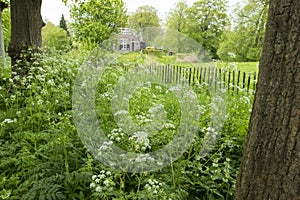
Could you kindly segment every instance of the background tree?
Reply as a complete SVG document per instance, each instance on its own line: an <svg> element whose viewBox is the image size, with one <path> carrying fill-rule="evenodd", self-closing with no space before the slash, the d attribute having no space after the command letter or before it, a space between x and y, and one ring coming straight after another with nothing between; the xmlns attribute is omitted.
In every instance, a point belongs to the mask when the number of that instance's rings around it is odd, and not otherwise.
<svg viewBox="0 0 300 200"><path fill-rule="evenodd" d="M171 10L171 11L168 16L167 19L166 25L168 29L176 30L179 32L186 32L185 27L186 29L187 19L187 14L188 6L186 2L187 1L181 1L177 3L176 2L175 8Z"/></svg>
<svg viewBox="0 0 300 200"><path fill-rule="evenodd" d="M130 15L128 19L128 26L138 31L138 32L142 31L142 32L148 27L159 27L160 25L160 20L158 16L157 11L153 6L142 6L138 8L137 8L135 12Z"/></svg>
<svg viewBox="0 0 300 200"><path fill-rule="evenodd" d="M249 48L248 47L240 43L243 43L243 37L240 36L239 33L233 30L227 29L229 30L224 31L223 35L222 36L222 42L220 42L219 47L217 53L219 58L224 61L231 62L240 62L247 61L247 59L245 57L245 48Z"/></svg>
<svg viewBox="0 0 300 200"><path fill-rule="evenodd" d="M5 58L5 52L4 37L3 30L2 17L2 13L4 9L8 7L8 4L5 2L0 2L0 67L5 66L6 61Z"/></svg>
<svg viewBox="0 0 300 200"><path fill-rule="evenodd" d="M224 60L229 61L257 61L260 59L262 50L262 44L264 39L265 27L267 18L268 6L268 0L248 0L245 6L236 9L237 15L237 19L236 24L233 30L227 31L224 36L223 41L220 45L220 48L218 52L219 57ZM229 55L235 55L233 57Z"/></svg>
<svg viewBox="0 0 300 200"><path fill-rule="evenodd" d="M118 32L120 27L124 27L126 23L127 19L126 11L122 0L108 0L104 1L98 0L89 0L87 1L80 1L73 5L71 9L71 17L74 21L72 24L72 28L74 29L75 37L78 41L94 44L99 44L111 36L112 33Z"/></svg>
<svg viewBox="0 0 300 200"><path fill-rule="evenodd" d="M224 0L217 1L213 0L199 0L194 3L192 7L188 9L187 29L186 33L192 38L201 44L210 54L212 58L218 58L217 52L222 35L229 23L228 17L226 13L226 1Z"/></svg>
<svg viewBox="0 0 300 200"><path fill-rule="evenodd" d="M300 195L300 176L299 172L300 160L300 87L300 55L300 1L290 0L286 1L276 0L270 0L269 13L264 44L260 66L258 84L246 142L243 153L243 157L237 183L236 194L235 199L239 200L274 199L299 199Z"/></svg>
<svg viewBox="0 0 300 200"><path fill-rule="evenodd" d="M63 13L62 15L59 23L59 27L66 31L67 35L70 36L70 33L68 29L67 23L65 19Z"/></svg>
<svg viewBox="0 0 300 200"><path fill-rule="evenodd" d="M44 28L43 26L42 33L42 47L45 48L58 50L62 50L64 51L69 49L70 47L69 36L68 38L67 32L63 29L56 26L53 23L49 22L48 22Z"/></svg>
<svg viewBox="0 0 300 200"><path fill-rule="evenodd" d="M7 51L9 44L11 36L11 21L10 17L11 17L10 13L10 9L8 8L9 9L4 9L2 13L2 26L4 38L4 46L6 51Z"/></svg>

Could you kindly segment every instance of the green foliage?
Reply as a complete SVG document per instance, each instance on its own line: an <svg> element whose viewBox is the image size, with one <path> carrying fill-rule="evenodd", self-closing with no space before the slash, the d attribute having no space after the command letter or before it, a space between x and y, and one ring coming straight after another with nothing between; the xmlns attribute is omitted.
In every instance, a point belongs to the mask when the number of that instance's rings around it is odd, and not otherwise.
<svg viewBox="0 0 300 200"><path fill-rule="evenodd" d="M215 63L218 68L226 68L228 70L232 71L234 70L249 73L258 72L258 68L259 64L258 62L229 62L231 63L225 62L220 61Z"/></svg>
<svg viewBox="0 0 300 200"><path fill-rule="evenodd" d="M169 14L167 18L167 28L169 29L176 30L179 32L186 32L187 20L187 14L188 6L186 2L185 1L181 1L177 3L173 9Z"/></svg>
<svg viewBox="0 0 300 200"><path fill-rule="evenodd" d="M157 11L153 6L142 6L138 8L137 8L135 12L130 15L128 19L128 25L129 27L138 31L143 31L148 27L159 27L160 25L160 20L158 16Z"/></svg>
<svg viewBox="0 0 300 200"><path fill-rule="evenodd" d="M8 8L6 9L4 9L2 13L2 24L4 39L4 43L5 49L7 49L10 41L11 31L11 26L10 13L10 9Z"/></svg>
<svg viewBox="0 0 300 200"><path fill-rule="evenodd" d="M161 58L162 58L163 55L166 55L166 52L160 49L156 49L153 47L148 47L142 50L143 55L144 54L151 55Z"/></svg>
<svg viewBox="0 0 300 200"><path fill-rule="evenodd" d="M30 69L28 76L22 78L15 76L20 85L14 85L14 80L6 78L3 80L5 84L0 87L0 146L0 194L3 200L5 195L9 199L66 199L66 196L79 199L79 195L85 198L89 198L89 182L85 182L92 173L86 167L86 163L88 159L80 159L86 152L77 135L70 115L72 87L77 67L84 61L73 58L73 55L79 55L85 52L72 52L71 54L46 56L36 54L34 57L35 61L31 64L28 62Z"/></svg>
<svg viewBox="0 0 300 200"><path fill-rule="evenodd" d="M227 109L226 120L220 133L218 142L210 154L203 158L198 154L203 142L203 135L214 130L210 127L211 111L211 103L210 96L205 85L199 85L195 87L201 107L201 114L199 122L201 129L198 134L198 137L184 155L171 166L150 174L146 173L138 175L133 174L130 179L127 174L116 172L110 172L116 175L114 179L108 178L111 183L106 185L101 181L96 181L102 173L93 175L91 186L94 190L94 195L101 199L166 199L170 198L175 199L233 199L234 187L238 171L240 159L242 152L242 147L247 130L247 126L252 103L252 95L241 92L232 96L228 96L224 105ZM138 143L132 136L128 135L113 122L114 117L111 111L111 100L113 96L113 90L118 81L118 77L122 76L125 72L120 68L111 67L107 69L98 87L97 104L98 115L102 121L108 122L102 126L111 142L118 146L131 151L140 152L147 152L156 149L169 142L176 133L175 129L180 121L179 106L176 97L166 95L166 88L154 84L146 85L133 93L132 98L129 103L130 115L135 123L141 125L146 125L153 120L149 112L154 105L162 105L167 112L167 118L170 123L168 127L156 133L154 138L150 137L146 143ZM158 121L161 121L159 116L156 116ZM119 181L116 177L122 177ZM111 189L114 184L115 190ZM150 185L159 185L154 187Z"/></svg>
<svg viewBox="0 0 300 200"><path fill-rule="evenodd" d="M64 29L57 27L53 24L50 22L48 22L44 28L43 26L42 33L42 44L43 48L48 49L60 50L65 51L70 49L70 39L67 34L67 33Z"/></svg>
<svg viewBox="0 0 300 200"><path fill-rule="evenodd" d="M70 36L70 32L69 32L66 20L65 19L63 14L62 16L59 23L59 27L65 30L68 36Z"/></svg>
<svg viewBox="0 0 300 200"><path fill-rule="evenodd" d="M94 44L99 44L110 37L112 33L115 33L119 31L119 28L124 27L127 20L126 11L122 0L108 0L104 1L98 0L90 0L86 1L80 1L72 5L71 12L71 17L74 21L71 25L76 38L78 41L93 45Z"/></svg>
<svg viewBox="0 0 300 200"><path fill-rule="evenodd" d="M236 24L233 31L228 31L224 33L223 37L223 41L220 45L218 52L220 58L225 61L238 61L236 62L245 61L258 61L260 58L262 50L262 46L264 38L268 9L268 0L248 0L248 2L245 6L240 9L236 10L238 16Z"/></svg>
<svg viewBox="0 0 300 200"><path fill-rule="evenodd" d="M188 9L187 26L185 33L193 39L195 40L203 46L205 50L209 52L212 58L218 58L217 51L222 38L221 37L224 31L229 23L228 17L226 13L226 1L224 0L217 1L213 0L199 0L194 3L192 7Z"/></svg>
<svg viewBox="0 0 300 200"><path fill-rule="evenodd" d="M135 174L118 171L107 168L90 156L78 137L72 114L72 91L78 68L84 61L88 52L80 50L72 50L63 54L53 53L49 55L35 55L33 64L27 63L30 67L28 76L18 80L21 85L14 85L14 80L6 78L1 80L0 97L0 199L93 199L142 200L173 199L177 200L188 199L233 199L234 187L239 165L250 113L252 98L252 94L242 93L229 95L224 100L224 105L227 109L223 128L218 132L219 138L217 144L206 157L201 157L198 152L203 144L203 135L213 131L210 123L213 104L211 100L212 96L204 83L193 86L198 98L200 111L199 124L200 128L194 141L188 149L180 158L169 166L155 172ZM132 59L138 59L143 56L135 52L120 59L121 63L107 67L98 85L96 96L96 109L98 116L102 121L101 126L112 143L129 150L137 152L148 152L157 149L166 144L173 138L180 122L180 104L175 95L166 88L157 84L146 84L132 92L132 97L129 101L129 111L134 122L142 126L148 124L150 119L160 123L162 118L167 119L168 123L153 136L142 142L118 128L111 110L111 102L114 92L114 87L129 68L124 68L125 64ZM154 104L159 111L163 106L166 112L165 116L156 115L151 109Z"/></svg>

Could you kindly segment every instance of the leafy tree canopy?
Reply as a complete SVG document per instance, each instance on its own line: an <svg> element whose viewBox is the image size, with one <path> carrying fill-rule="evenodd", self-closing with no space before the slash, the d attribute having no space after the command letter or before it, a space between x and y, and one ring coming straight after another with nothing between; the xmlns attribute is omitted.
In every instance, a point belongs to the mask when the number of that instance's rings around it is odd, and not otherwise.
<svg viewBox="0 0 300 200"><path fill-rule="evenodd" d="M268 0L248 0L248 3L243 7L239 9L236 9L237 14L237 18L236 25L232 31L228 31L223 37L223 41L220 45L220 49L218 50L218 54L221 59L229 61L257 61L261 58L262 46L264 39L266 22L267 18L268 8Z"/></svg>
<svg viewBox="0 0 300 200"><path fill-rule="evenodd" d="M128 23L129 27L134 29L138 31L143 31L148 27L159 27L160 25L160 20L158 16L157 11L153 6L142 6L138 8L137 8L135 12L129 16L128 21Z"/></svg>
<svg viewBox="0 0 300 200"><path fill-rule="evenodd" d="M169 29L177 30L179 32L186 32L187 16L188 5L187 4L185 1L181 1L177 3L173 9L172 9L167 18L167 22L166 24Z"/></svg>
<svg viewBox="0 0 300 200"><path fill-rule="evenodd" d="M87 42L91 44L99 44L111 36L111 34L118 31L120 27L124 27L126 23L127 19L126 10L124 4L122 0L108 0L104 1L98 0L89 0L85 1L77 1L77 3L73 4L71 10L71 16L74 21L72 24L72 28L74 29L75 36L78 41Z"/></svg>
<svg viewBox="0 0 300 200"><path fill-rule="evenodd" d="M221 41L221 37L224 31L229 24L229 20L226 11L226 0L221 0L217 1L213 0L199 0L194 3L192 7L188 9L187 23L187 27L186 32L190 37L194 39L198 42L211 54L212 58L218 58L217 54L217 50Z"/></svg>

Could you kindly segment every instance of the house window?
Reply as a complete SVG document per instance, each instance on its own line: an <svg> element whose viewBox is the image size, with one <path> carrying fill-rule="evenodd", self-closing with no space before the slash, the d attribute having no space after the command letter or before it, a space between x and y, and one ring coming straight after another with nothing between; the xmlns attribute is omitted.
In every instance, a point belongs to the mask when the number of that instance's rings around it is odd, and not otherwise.
<svg viewBox="0 0 300 200"><path fill-rule="evenodd" d="M124 28L122 28L121 31L122 34L126 34L126 29Z"/></svg>
<svg viewBox="0 0 300 200"><path fill-rule="evenodd" d="M120 42L120 50L127 50L127 39L121 39Z"/></svg>

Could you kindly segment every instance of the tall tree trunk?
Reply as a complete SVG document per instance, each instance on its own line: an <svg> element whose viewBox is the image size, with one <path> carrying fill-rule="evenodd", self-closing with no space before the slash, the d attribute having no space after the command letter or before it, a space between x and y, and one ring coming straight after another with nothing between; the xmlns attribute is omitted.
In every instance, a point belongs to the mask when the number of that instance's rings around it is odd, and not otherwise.
<svg viewBox="0 0 300 200"><path fill-rule="evenodd" d="M269 14L268 19L264 46L260 66L259 78L255 98L254 105L249 126L249 131L244 148L242 161L237 183L235 198L237 200L261 200L270 199L295 200L300 198L300 0L270 0Z"/></svg>
<svg viewBox="0 0 300 200"><path fill-rule="evenodd" d="M41 8L42 0L10 0L11 12L11 25L12 23L11 39L8 50L8 53L11 58L12 62L12 66L13 72L15 72L19 75L23 76L27 74L28 70L25 62L21 63L17 65L17 60L21 60L24 59L24 57L21 59L21 53L29 50L35 52L41 45L42 41L41 30L44 24L41 15ZM26 56L26 61L30 61L31 53L30 51Z"/></svg>

